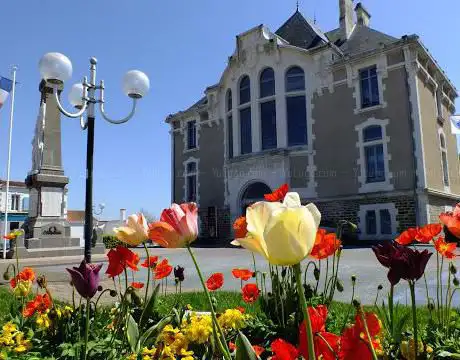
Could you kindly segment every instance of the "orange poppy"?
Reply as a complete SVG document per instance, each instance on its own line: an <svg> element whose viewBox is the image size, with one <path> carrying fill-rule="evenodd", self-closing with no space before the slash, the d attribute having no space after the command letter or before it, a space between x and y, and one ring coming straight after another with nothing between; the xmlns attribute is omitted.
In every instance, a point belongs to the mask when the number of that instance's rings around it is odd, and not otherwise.
<svg viewBox="0 0 460 360"><path fill-rule="evenodd" d="M299 353L298 349L294 346L291 344L280 338L275 340L271 343L271 347L272 351L274 354L272 358L272 360L294 360L298 359Z"/></svg>
<svg viewBox="0 0 460 360"><path fill-rule="evenodd" d="M262 353L266 352L265 351L265 348L262 347L258 345L252 345L253 349L258 357L260 357Z"/></svg>
<svg viewBox="0 0 460 360"><path fill-rule="evenodd" d="M236 350L236 345L235 343L230 341L228 345L230 351L233 352Z"/></svg>
<svg viewBox="0 0 460 360"><path fill-rule="evenodd" d="M52 302L51 299L48 294L41 295L39 294L31 301L27 302L27 303L24 307L22 313L24 317L29 317L34 316L35 312L44 313L52 306Z"/></svg>
<svg viewBox="0 0 460 360"><path fill-rule="evenodd" d="M335 233L326 233L326 230L322 229L318 229L314 245L310 256L314 258L319 260L324 259L332 255L339 249L341 245L341 241L337 238Z"/></svg>
<svg viewBox="0 0 460 360"><path fill-rule="evenodd" d="M213 291L217 290L223 286L224 282L224 275L221 273L214 273L208 278L206 282L206 286L209 291Z"/></svg>
<svg viewBox="0 0 460 360"><path fill-rule="evenodd" d="M250 283L245 285L242 289L242 297L244 302L249 303L254 303L258 298L260 294L260 290L258 289L257 285L253 283Z"/></svg>
<svg viewBox="0 0 460 360"><path fill-rule="evenodd" d="M170 275L173 269L173 267L169 264L167 259L163 259L155 268L154 271L155 275L155 279L158 280L162 279Z"/></svg>
<svg viewBox="0 0 460 360"><path fill-rule="evenodd" d="M455 251L457 248L457 244L455 243L447 243L443 237L439 237L438 239L434 241L434 246L438 253L442 256L448 259L452 259L456 257Z"/></svg>
<svg viewBox="0 0 460 360"><path fill-rule="evenodd" d="M116 249L112 249L108 252L107 256L109 260L109 264L106 273L110 277L114 277L120 274L128 267L135 271L139 271L137 265L140 259L138 255L127 248L122 246L117 246Z"/></svg>
<svg viewBox="0 0 460 360"><path fill-rule="evenodd" d="M288 184L284 184L279 187L279 188L275 190L270 194L265 194L264 197L266 201L272 202L276 202L283 201L289 189Z"/></svg>
<svg viewBox="0 0 460 360"><path fill-rule="evenodd" d="M414 228L410 228L399 234L401 235L394 240L401 245L408 245L415 241L418 231L418 229Z"/></svg>
<svg viewBox="0 0 460 360"><path fill-rule="evenodd" d="M32 268L28 267L24 267L22 271L14 278L10 280L10 287L15 288L18 281L29 281L33 282L34 281L36 276L34 271Z"/></svg>
<svg viewBox="0 0 460 360"><path fill-rule="evenodd" d="M150 263L150 268L154 268L157 264L159 257L157 256L150 256L149 259L145 259L145 261L140 265L143 267L148 268L149 266L149 261Z"/></svg>
<svg viewBox="0 0 460 360"><path fill-rule="evenodd" d="M238 306L235 308L243 314L245 313L245 308L242 307L242 306Z"/></svg>
<svg viewBox="0 0 460 360"><path fill-rule="evenodd" d="M136 289L142 289L144 287L144 283L140 282L133 282L131 283L131 287L132 287Z"/></svg>
<svg viewBox="0 0 460 360"><path fill-rule="evenodd" d="M428 224L418 229L415 239L419 242L424 243L428 243L434 239L437 235L439 235L442 230L442 225L440 224Z"/></svg>
<svg viewBox="0 0 460 360"><path fill-rule="evenodd" d="M460 203L458 204L457 204L453 212L451 212L441 213L439 217L440 220L443 225L446 226L449 231L453 235L458 238L460 238Z"/></svg>
<svg viewBox="0 0 460 360"><path fill-rule="evenodd" d="M233 224L233 228L235 237L236 239L245 238L247 233L247 226L246 217L244 216L240 216L242 217L237 218Z"/></svg>
<svg viewBox="0 0 460 360"><path fill-rule="evenodd" d="M253 277L253 273L251 270L247 269L242 269L236 268L232 270L232 274L234 278L239 279L243 280L241 281L246 281Z"/></svg>

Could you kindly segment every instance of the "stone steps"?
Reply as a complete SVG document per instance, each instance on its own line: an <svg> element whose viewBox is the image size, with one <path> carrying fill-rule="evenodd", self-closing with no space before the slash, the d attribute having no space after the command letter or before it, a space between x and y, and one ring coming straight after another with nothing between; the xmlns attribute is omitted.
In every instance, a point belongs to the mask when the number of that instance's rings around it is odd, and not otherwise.
<svg viewBox="0 0 460 360"><path fill-rule="evenodd" d="M70 246L68 247L59 247L37 248L30 249L22 248L18 248L18 253L20 258L22 257L27 258L50 257L73 256L83 256L84 249L79 246Z"/></svg>

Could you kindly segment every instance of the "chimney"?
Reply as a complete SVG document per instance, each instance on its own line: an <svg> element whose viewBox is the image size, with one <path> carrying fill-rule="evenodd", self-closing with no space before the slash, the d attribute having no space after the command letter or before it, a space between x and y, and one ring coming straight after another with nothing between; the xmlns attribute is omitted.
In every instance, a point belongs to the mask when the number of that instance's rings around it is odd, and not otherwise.
<svg viewBox="0 0 460 360"><path fill-rule="evenodd" d="M352 32L354 26L354 22L353 15L354 17L353 6L353 0L339 0L340 18L339 17L340 23L340 28L343 40L348 39Z"/></svg>
<svg viewBox="0 0 460 360"><path fill-rule="evenodd" d="M126 209L122 208L121 210L120 208L120 222L124 223L125 221L126 223Z"/></svg>
<svg viewBox="0 0 460 360"><path fill-rule="evenodd" d="M362 4L360 1L356 6L355 9L357 20L357 24L363 26L369 26L371 16L370 14L367 10Z"/></svg>

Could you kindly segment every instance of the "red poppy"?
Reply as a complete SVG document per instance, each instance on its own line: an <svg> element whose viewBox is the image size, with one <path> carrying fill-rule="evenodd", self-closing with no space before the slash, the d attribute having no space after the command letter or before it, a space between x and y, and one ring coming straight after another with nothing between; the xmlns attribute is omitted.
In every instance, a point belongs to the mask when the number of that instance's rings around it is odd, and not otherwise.
<svg viewBox="0 0 460 360"><path fill-rule="evenodd" d="M114 277L119 275L128 267L135 271L139 270L137 266L140 260L138 255L127 248L122 246L117 246L116 249L112 249L108 252L107 256L109 260L109 264L106 273L110 277Z"/></svg>
<svg viewBox="0 0 460 360"><path fill-rule="evenodd" d="M308 307L308 310L312 326L312 331L314 335L314 345L316 357L326 360L335 360L339 350L339 343L340 337L334 334L327 332L325 327L328 310L326 306L322 305L318 305L317 307ZM299 352L306 358L308 358L308 345L306 335L306 323L304 320L299 328Z"/></svg>
<svg viewBox="0 0 460 360"><path fill-rule="evenodd" d="M453 212L449 212L443 213L440 214L439 218L442 224L447 227L447 228L451 234L458 238L460 238L460 203L455 207Z"/></svg>
<svg viewBox="0 0 460 360"><path fill-rule="evenodd" d="M270 202L276 202L283 201L289 189L288 184L284 184L279 187L279 188L275 190L270 194L265 194L264 196L265 200L269 201Z"/></svg>
<svg viewBox="0 0 460 360"><path fill-rule="evenodd" d="M341 241L337 238L335 233L326 233L326 230L322 229L318 229L317 233L314 246L310 255L312 257L319 260L324 259L332 255L339 249L341 245Z"/></svg>
<svg viewBox="0 0 460 360"><path fill-rule="evenodd" d="M24 267L22 271L14 278L13 277L10 281L10 287L15 288L18 281L29 281L33 282L35 279L35 273L33 269L29 267Z"/></svg>
<svg viewBox="0 0 460 360"><path fill-rule="evenodd" d="M246 309L240 306L237 306L236 309L238 310L243 314L244 314L246 310L244 310Z"/></svg>
<svg viewBox="0 0 460 360"><path fill-rule="evenodd" d="M457 248L457 244L455 243L447 243L443 237L439 237L438 239L434 241L434 246L438 253L442 256L448 259L452 259L456 257L455 251Z"/></svg>
<svg viewBox="0 0 460 360"><path fill-rule="evenodd" d="M299 357L299 352L296 347L282 339L275 339L271 344L271 348L274 355L271 360L295 360Z"/></svg>
<svg viewBox="0 0 460 360"><path fill-rule="evenodd" d="M208 278L206 282L206 286L209 291L214 291L222 287L224 283L224 275L221 273L214 273Z"/></svg>
<svg viewBox="0 0 460 360"><path fill-rule="evenodd" d="M230 341L228 345L229 346L229 350L232 352L236 350L236 345L235 343Z"/></svg>
<svg viewBox="0 0 460 360"><path fill-rule="evenodd" d="M439 235L442 230L442 225L440 224L428 224L418 229L417 234L415 238L418 242L424 243L428 243L434 239L437 235Z"/></svg>
<svg viewBox="0 0 460 360"><path fill-rule="evenodd" d="M170 275L173 269L173 267L169 264L167 259L163 259L155 268L154 271L155 275L155 279L158 280L162 279Z"/></svg>
<svg viewBox="0 0 460 360"><path fill-rule="evenodd" d="M144 287L144 283L140 282L133 282L131 283L131 287L132 287L136 289L142 289Z"/></svg>
<svg viewBox="0 0 460 360"><path fill-rule="evenodd" d="M150 268L155 268L155 267L157 264L159 258L157 257L159 256L150 256L149 259L145 259L145 261L140 265L143 267L148 268L149 266L149 261L150 263Z"/></svg>
<svg viewBox="0 0 460 360"><path fill-rule="evenodd" d="M379 335L382 329L382 324L380 320L376 314L371 312L365 312L364 315L365 320L371 337L374 337ZM365 332L365 328L361 317L358 313L355 318L355 324L359 332Z"/></svg>
<svg viewBox="0 0 460 360"><path fill-rule="evenodd" d="M35 312L44 313L52 306L52 302L51 299L48 294L41 295L39 294L31 301L27 302L27 303L24 307L22 313L24 317L29 317L34 316Z"/></svg>
<svg viewBox="0 0 460 360"><path fill-rule="evenodd" d="M265 348L262 347L258 345L254 345L252 346L254 351L259 358L261 354L265 352Z"/></svg>
<svg viewBox="0 0 460 360"><path fill-rule="evenodd" d="M401 245L408 245L415 241L418 231L418 229L414 228L410 228L401 233L399 237L394 240Z"/></svg>
<svg viewBox="0 0 460 360"><path fill-rule="evenodd" d="M253 273L251 270L245 269L240 269L236 268L232 270L232 274L234 278L241 279L242 281L246 281L253 277Z"/></svg>
<svg viewBox="0 0 460 360"><path fill-rule="evenodd" d="M246 217L244 216L240 216L242 217L237 218L233 224L233 228L235 237L237 239L241 238L245 238L247 233L247 226Z"/></svg>
<svg viewBox="0 0 460 360"><path fill-rule="evenodd" d="M257 285L253 283L250 283L245 285L242 289L242 297L244 302L249 303L254 303L258 298L260 294L260 290L258 289Z"/></svg>

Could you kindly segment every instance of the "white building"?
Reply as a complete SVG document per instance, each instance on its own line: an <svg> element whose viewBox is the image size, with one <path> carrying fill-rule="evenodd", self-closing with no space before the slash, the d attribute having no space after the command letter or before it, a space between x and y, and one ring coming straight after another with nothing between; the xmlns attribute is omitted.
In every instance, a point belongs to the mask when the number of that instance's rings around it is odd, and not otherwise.
<svg viewBox="0 0 460 360"><path fill-rule="evenodd" d="M20 228L28 216L29 202L29 191L24 182L18 181L10 181L9 192L7 201L8 207L8 214L7 221L8 219L7 232ZM4 234L4 228L6 193L6 181L0 179L0 230L0 234Z"/></svg>

